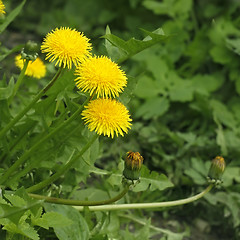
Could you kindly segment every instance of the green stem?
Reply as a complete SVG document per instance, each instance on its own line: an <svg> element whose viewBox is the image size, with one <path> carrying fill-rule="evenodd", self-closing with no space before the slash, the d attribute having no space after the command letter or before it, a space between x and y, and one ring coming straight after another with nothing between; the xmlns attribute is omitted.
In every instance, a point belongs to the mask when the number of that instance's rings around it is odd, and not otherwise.
<svg viewBox="0 0 240 240"><path fill-rule="evenodd" d="M58 72L57 72L53 78L48 84L48 85L43 88L32 100L16 117L5 126L0 132L0 140L11 128L12 127L29 111L34 105L48 90L48 89L52 87L52 86L55 82L59 76L61 72L62 68L59 68Z"/></svg>
<svg viewBox="0 0 240 240"><path fill-rule="evenodd" d="M29 60L25 60L27 61L24 61L24 65L18 78L14 87L13 92L10 98L9 99L9 104L11 103L22 82L25 75L26 70L29 63Z"/></svg>
<svg viewBox="0 0 240 240"><path fill-rule="evenodd" d="M42 138L34 145L21 156L6 172L1 178L0 180L0 184L1 184L8 180L9 176L21 165L27 160L29 156L34 153L35 150L39 149L39 146L44 142L50 138L55 134L59 132L62 128L66 126L77 117L82 110L85 104L89 101L90 97L85 100L85 101L77 111L68 119L57 127L51 132L49 134Z"/></svg>
<svg viewBox="0 0 240 240"><path fill-rule="evenodd" d="M36 126L36 122L34 121L35 122L31 122L28 124L28 128L19 135L18 138L17 138L13 141L12 141L8 151L9 153L8 155L6 152L2 154L0 158L0 162L8 161L11 156L12 156L15 151L15 149L19 144L21 141L34 126L35 124Z"/></svg>
<svg viewBox="0 0 240 240"><path fill-rule="evenodd" d="M27 166L24 167L21 171L16 174L13 175L6 184L8 186L12 186L10 185L14 182L17 182L21 177L25 175L33 169L34 169L39 162L38 160L37 164L34 160L29 162ZM74 129L72 130L66 135L62 138L61 139L56 146L53 147L59 149L61 145L65 143L66 141L72 134L74 132L79 128L82 126L80 125L76 126L78 127L74 126L73 127ZM51 148L46 151L52 152L52 148Z"/></svg>
<svg viewBox="0 0 240 240"><path fill-rule="evenodd" d="M50 177L43 181L26 189L28 193L29 192L34 192L41 189L55 181L67 171L71 168L74 163L84 154L97 138L98 136L99 135L95 134L94 135L90 140L81 150L76 156L72 158L63 166L54 174Z"/></svg>
<svg viewBox="0 0 240 240"><path fill-rule="evenodd" d="M174 201L162 202L150 203L146 203L126 204L109 205L99 206L95 206L89 207L89 210L92 211L104 211L119 210L138 209L148 209L153 208L170 207L187 204L188 203L193 202L201 198L212 189L214 185L212 184L210 184L204 191L194 196L184 199ZM80 207L74 207L78 210L82 212L84 208L79 206Z"/></svg>
<svg viewBox="0 0 240 240"><path fill-rule="evenodd" d="M116 196L110 199L106 200L92 201L88 201L74 200L66 199L51 197L44 196L36 194L33 194L29 193L29 196L33 198L41 200L45 200L45 202L53 203L58 204L68 205L77 206L95 206L109 204L113 203L117 201L123 197L128 191L129 190L129 186L127 186L123 191Z"/></svg>

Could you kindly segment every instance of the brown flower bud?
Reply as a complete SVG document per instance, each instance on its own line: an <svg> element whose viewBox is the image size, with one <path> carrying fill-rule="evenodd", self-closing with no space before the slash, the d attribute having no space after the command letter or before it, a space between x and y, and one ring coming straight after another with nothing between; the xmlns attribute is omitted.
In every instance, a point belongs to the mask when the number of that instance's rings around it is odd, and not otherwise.
<svg viewBox="0 0 240 240"><path fill-rule="evenodd" d="M139 152L135 152L129 151L128 153L127 151L127 156L125 160L125 167L123 173L124 177L131 180L137 180L139 179L141 167L143 162L143 158L140 154Z"/></svg>

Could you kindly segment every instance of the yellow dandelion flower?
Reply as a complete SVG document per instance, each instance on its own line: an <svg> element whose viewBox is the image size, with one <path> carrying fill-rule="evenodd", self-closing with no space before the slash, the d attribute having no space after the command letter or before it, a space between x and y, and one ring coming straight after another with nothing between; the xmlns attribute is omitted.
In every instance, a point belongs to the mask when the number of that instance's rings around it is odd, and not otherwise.
<svg viewBox="0 0 240 240"><path fill-rule="evenodd" d="M49 33L47 35L43 41L41 48L42 52L47 54L46 59L49 59L50 63L56 60L56 65L59 65L59 67L66 67L71 70L73 63L76 67L86 56L90 56L90 52L89 52L92 48L88 38L81 33L74 29L67 28L62 26L60 29L57 28Z"/></svg>
<svg viewBox="0 0 240 240"><path fill-rule="evenodd" d="M98 57L94 56L94 57L91 56L83 61L82 64L77 67L75 74L79 76L75 79L76 83L76 86L80 89L85 92L89 92L91 96L95 91L98 98L100 96L104 97L118 97L123 90L127 83L127 78L124 72L120 69L118 65L105 56Z"/></svg>
<svg viewBox="0 0 240 240"><path fill-rule="evenodd" d="M36 78L40 79L46 75L46 67L42 60L39 58L38 58L34 61L29 61L25 74L25 75ZM18 68L23 69L24 63L25 60L22 59L20 54L15 57L15 63Z"/></svg>
<svg viewBox="0 0 240 240"><path fill-rule="evenodd" d="M5 10L4 12L5 9L5 6L1 0L0 1L0 15L1 15L5 14Z"/></svg>
<svg viewBox="0 0 240 240"><path fill-rule="evenodd" d="M125 106L121 103L113 99L103 99L99 98L91 101L89 103L82 112L83 119L88 126L90 131L96 131L97 134L102 135L100 134L106 135L113 138L116 133L117 137L120 134L122 137L124 134L124 132L127 133L129 128L130 128L132 119L131 119L128 111Z"/></svg>

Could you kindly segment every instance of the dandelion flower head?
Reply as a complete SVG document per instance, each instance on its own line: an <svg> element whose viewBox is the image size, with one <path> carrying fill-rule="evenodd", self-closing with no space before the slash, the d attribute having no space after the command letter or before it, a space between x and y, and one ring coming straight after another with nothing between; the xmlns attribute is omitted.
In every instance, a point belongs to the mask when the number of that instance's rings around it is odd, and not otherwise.
<svg viewBox="0 0 240 240"><path fill-rule="evenodd" d="M40 79L46 75L46 67L42 60L39 58L38 57L35 61L31 61L31 59L29 62L26 70L25 75L36 78ZM27 61L22 59L20 54L15 57L15 62L16 66L22 70L24 65L24 61Z"/></svg>
<svg viewBox="0 0 240 240"><path fill-rule="evenodd" d="M5 9L5 6L1 0L0 1L0 15L1 15L5 14L5 10L4 12Z"/></svg>
<svg viewBox="0 0 240 240"><path fill-rule="evenodd" d="M74 29L70 29L69 27L60 27L62 28L57 28L49 33L47 35L44 39L42 44L41 49L43 53L47 53L46 58L51 62L56 61L56 65L60 67L66 67L71 70L73 63L76 67L86 56L91 56L89 51L93 48L89 42L89 39L80 32Z"/></svg>
<svg viewBox="0 0 240 240"><path fill-rule="evenodd" d="M80 89L85 92L89 92L91 96L95 92L98 97L118 97L123 90L127 83L127 78L125 74L119 67L116 63L112 62L108 57L104 56L99 57L95 56L91 56L83 61L81 65L77 66L75 73L78 77L74 80L76 81L76 86Z"/></svg>
<svg viewBox="0 0 240 240"><path fill-rule="evenodd" d="M122 137L124 134L124 132L127 133L129 128L130 128L132 119L131 119L128 111L125 106L121 103L113 99L106 99L98 98L98 99L90 101L85 110L82 111L83 119L88 126L90 131L96 131L97 134L102 135L100 134L106 135L113 138L115 134L117 136L120 134Z"/></svg>

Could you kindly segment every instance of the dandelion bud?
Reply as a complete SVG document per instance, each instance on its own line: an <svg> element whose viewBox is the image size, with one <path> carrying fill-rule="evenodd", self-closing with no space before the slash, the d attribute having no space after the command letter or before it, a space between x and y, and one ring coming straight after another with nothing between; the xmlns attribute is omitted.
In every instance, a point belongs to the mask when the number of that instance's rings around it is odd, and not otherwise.
<svg viewBox="0 0 240 240"><path fill-rule="evenodd" d="M223 157L219 156L216 156L212 161L209 171L208 176L207 178L209 182L218 184L219 183L221 182L222 175L225 169L225 162Z"/></svg>
<svg viewBox="0 0 240 240"><path fill-rule="evenodd" d="M140 175L140 172L143 161L143 157L141 156L139 152L135 152L129 151L128 153L127 151L127 156L125 160L125 167L123 173L124 177L130 180L138 180Z"/></svg>
<svg viewBox="0 0 240 240"><path fill-rule="evenodd" d="M40 50L38 44L32 41L28 41L25 45L21 52L21 55L22 59L30 60L31 61L35 61L37 59L38 55L38 51Z"/></svg>

